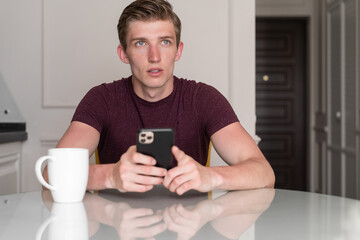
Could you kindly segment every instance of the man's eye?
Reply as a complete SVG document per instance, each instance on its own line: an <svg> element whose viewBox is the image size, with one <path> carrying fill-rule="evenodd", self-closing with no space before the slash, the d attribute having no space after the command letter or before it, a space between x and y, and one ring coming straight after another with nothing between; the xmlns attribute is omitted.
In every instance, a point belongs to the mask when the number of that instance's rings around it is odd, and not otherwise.
<svg viewBox="0 0 360 240"><path fill-rule="evenodd" d="M143 41L138 41L137 43L136 41L136 46L141 46L145 45L145 42Z"/></svg>
<svg viewBox="0 0 360 240"><path fill-rule="evenodd" d="M170 41L168 40L164 40L161 42L165 45L170 45Z"/></svg>

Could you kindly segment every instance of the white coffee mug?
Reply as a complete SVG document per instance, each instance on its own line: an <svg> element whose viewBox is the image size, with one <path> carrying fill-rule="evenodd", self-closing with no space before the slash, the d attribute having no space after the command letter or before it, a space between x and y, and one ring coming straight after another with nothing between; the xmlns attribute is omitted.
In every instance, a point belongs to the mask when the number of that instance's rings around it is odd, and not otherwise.
<svg viewBox="0 0 360 240"><path fill-rule="evenodd" d="M89 154L88 149L76 148L54 148L48 150L48 155L38 159L35 166L35 173L40 183L51 191L52 196L55 202L66 203L73 203L82 201L85 193L88 179L89 163ZM48 162L48 174L49 184L44 180L41 169L43 162L47 160Z"/></svg>

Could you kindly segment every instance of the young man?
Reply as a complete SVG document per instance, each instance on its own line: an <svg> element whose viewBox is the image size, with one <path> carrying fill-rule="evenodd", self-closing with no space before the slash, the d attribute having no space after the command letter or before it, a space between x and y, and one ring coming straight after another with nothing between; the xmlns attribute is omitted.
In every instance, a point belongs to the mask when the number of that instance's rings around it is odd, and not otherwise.
<svg viewBox="0 0 360 240"><path fill-rule="evenodd" d="M101 164L89 166L88 190L115 188L123 192L131 191L142 192L148 191L158 184L162 184L171 191L180 195L191 189L205 192L217 188L231 190L270 187L274 186L274 172L253 140L243 128L227 100L215 89L205 84L178 78L173 75L174 65L181 57L183 44L180 40L181 22L166 0L136 0L124 9L118 24L119 40L118 55L122 62L130 65L132 76L107 84L103 84L90 90L80 103L75 113L70 126L56 147L77 147L88 148L91 154L98 150ZM175 146L171 149L178 165L170 170L155 167L156 160L148 156L136 152L135 141L136 131L141 128L155 128L158 127L173 127L176 133ZM230 166L216 167L205 167L210 140L220 156Z"/></svg>

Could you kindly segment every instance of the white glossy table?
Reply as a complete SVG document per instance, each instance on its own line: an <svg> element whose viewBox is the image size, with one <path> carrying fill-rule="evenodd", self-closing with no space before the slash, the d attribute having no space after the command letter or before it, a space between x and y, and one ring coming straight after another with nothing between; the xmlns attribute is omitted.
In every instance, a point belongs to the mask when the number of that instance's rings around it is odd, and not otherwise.
<svg viewBox="0 0 360 240"><path fill-rule="evenodd" d="M0 239L12 240L23 239L102 239L106 240L119 239L264 239L313 239L319 240L326 239L343 240L360 239L360 201L332 196L310 193L283 190L261 189L257 190L228 192L214 191L208 194L203 194L192 192L180 197L160 187L144 194L130 193L120 193L116 191L107 191L95 194L87 193L83 202L75 204L63 204L53 203L50 193L46 191L0 196Z"/></svg>

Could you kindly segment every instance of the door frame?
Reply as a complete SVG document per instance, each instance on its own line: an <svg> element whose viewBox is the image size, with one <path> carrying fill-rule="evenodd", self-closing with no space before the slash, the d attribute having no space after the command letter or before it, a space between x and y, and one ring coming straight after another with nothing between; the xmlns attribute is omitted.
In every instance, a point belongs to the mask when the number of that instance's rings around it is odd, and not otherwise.
<svg viewBox="0 0 360 240"><path fill-rule="evenodd" d="M280 115L276 115L277 121L275 115L259 117L256 132L263 139L265 146L261 141L259 146L268 160L273 166L276 176L283 179L289 177L288 181L276 183L277 187L309 191L308 142L308 102L308 68L307 64L308 58L308 43L307 39L308 29L308 19L303 17L284 17L280 18L270 17L257 17L256 21L257 33L267 32L266 36L272 36L276 32L283 36L283 41L290 41L285 46L291 47L291 52L289 47L277 56L272 54L273 49L266 54L261 50L257 52L256 71L256 99L257 113L260 114L263 110L270 111L274 104L282 103L279 107L285 104L289 107L283 110L287 117L285 122L278 121L285 121L285 116ZM278 82L272 74L277 71L287 71L283 69L287 69L289 75L286 82ZM270 83L264 84L261 79L260 83L258 74L269 74L270 80L273 76L275 85ZM278 144L273 145L274 148L269 147L273 142L282 141L285 137L289 137L287 147L274 147ZM292 174L288 176L284 175L285 171L288 175L291 169ZM286 37L282 34L288 34L292 37ZM259 42L265 41L261 36ZM278 90L279 95L273 93ZM287 84L288 90L283 84ZM288 55L283 56L285 51ZM293 60L283 60L290 58ZM288 155L284 159L284 154ZM269 153L266 149L270 149Z"/></svg>
<svg viewBox="0 0 360 240"><path fill-rule="evenodd" d="M322 150L316 147L316 134L319 129L321 133L326 132L325 127L317 124L318 120L317 115L326 114L326 91L321 87L325 85L324 59L326 59L322 53L325 53L323 48L322 30L322 13L323 1L313 0L305 0L300 4L296 2L282 5L273 0L256 0L256 17L302 17L307 19L307 29L308 33L307 44L307 73L308 75L306 84L307 88L307 101L306 105L307 110L306 133L307 151L306 156L307 160L306 164L307 168L306 170L308 174L307 189L312 192L324 193L327 190L324 187L326 177L322 166L325 156L321 152ZM318 156L324 156L321 158Z"/></svg>

